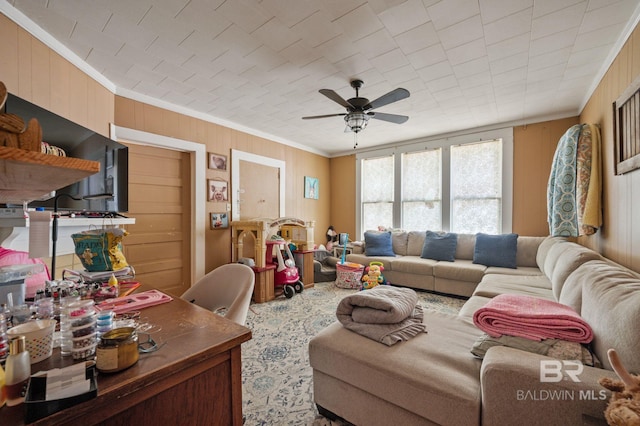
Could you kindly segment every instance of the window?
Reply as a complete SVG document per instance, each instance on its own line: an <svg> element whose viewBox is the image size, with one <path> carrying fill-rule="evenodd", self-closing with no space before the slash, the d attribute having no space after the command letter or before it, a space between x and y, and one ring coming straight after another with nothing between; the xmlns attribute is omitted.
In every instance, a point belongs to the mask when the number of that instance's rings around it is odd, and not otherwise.
<svg viewBox="0 0 640 426"><path fill-rule="evenodd" d="M451 231L459 233L471 233L482 232L492 234L500 233L501 227L502 171L502 144L500 140L460 145L451 147Z"/></svg>
<svg viewBox="0 0 640 426"><path fill-rule="evenodd" d="M435 149L426 151L407 153L402 153L402 228L412 230L441 229L442 224L441 157L442 149Z"/></svg>
<svg viewBox="0 0 640 426"><path fill-rule="evenodd" d="M361 237L363 232L380 226L404 229L408 231L423 230L442 230L460 233L474 233L481 232L495 234L511 231L511 207L513 139L511 128L411 144L357 154L358 189L357 194L361 202L357 204L358 232Z"/></svg>
<svg viewBox="0 0 640 426"><path fill-rule="evenodd" d="M386 157L367 159L362 162L362 220L365 230L375 229L379 226L391 227L393 223L394 181L394 169L393 156L386 156Z"/></svg>

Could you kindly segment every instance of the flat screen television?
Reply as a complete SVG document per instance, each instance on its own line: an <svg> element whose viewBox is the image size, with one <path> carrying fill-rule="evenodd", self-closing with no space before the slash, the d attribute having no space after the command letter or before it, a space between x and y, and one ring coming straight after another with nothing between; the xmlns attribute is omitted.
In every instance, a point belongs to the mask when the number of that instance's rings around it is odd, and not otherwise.
<svg viewBox="0 0 640 426"><path fill-rule="evenodd" d="M42 127L43 141L63 149L67 156L100 162L99 172L69 186L57 190L56 194L65 193L80 198L92 195L110 193L113 197L90 200L76 201L68 197L58 197L58 211L78 211L123 213L128 211L128 147L16 96L9 93L5 108L6 112L16 114L21 117L27 122L30 118L36 118ZM44 207L48 209L53 209L54 199L38 200L29 203L29 207Z"/></svg>

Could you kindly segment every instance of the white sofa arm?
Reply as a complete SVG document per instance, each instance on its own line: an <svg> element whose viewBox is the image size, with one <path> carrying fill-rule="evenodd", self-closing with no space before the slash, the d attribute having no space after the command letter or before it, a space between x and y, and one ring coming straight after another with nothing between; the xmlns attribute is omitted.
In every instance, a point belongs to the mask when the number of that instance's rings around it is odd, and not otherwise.
<svg viewBox="0 0 640 426"><path fill-rule="evenodd" d="M613 371L584 366L572 361L561 361L541 355L506 347L493 347L488 350L483 361L480 375L482 394L482 426L542 424L547 425L606 424L603 413L609 401L610 393L597 382L600 377L618 378Z"/></svg>

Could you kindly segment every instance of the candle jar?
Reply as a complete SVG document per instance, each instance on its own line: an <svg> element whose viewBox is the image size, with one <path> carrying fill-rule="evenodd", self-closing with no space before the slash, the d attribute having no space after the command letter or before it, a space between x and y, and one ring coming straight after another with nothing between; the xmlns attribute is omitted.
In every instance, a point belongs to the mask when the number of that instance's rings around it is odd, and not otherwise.
<svg viewBox="0 0 640 426"><path fill-rule="evenodd" d="M96 367L98 371L105 373L114 373L128 368L136 363L139 357L138 346L138 336L135 328L131 327L122 327L111 330L102 335L96 349Z"/></svg>

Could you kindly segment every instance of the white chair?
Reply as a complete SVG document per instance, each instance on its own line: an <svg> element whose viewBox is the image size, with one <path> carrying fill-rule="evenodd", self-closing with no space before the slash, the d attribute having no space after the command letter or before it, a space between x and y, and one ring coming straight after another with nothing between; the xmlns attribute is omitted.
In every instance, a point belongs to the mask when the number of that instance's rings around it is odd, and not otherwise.
<svg viewBox="0 0 640 426"><path fill-rule="evenodd" d="M252 297L255 280L254 271L247 265L236 263L223 265L211 271L199 280L181 296L182 299L214 312L226 307L225 317L241 325L245 324L248 311Z"/></svg>

